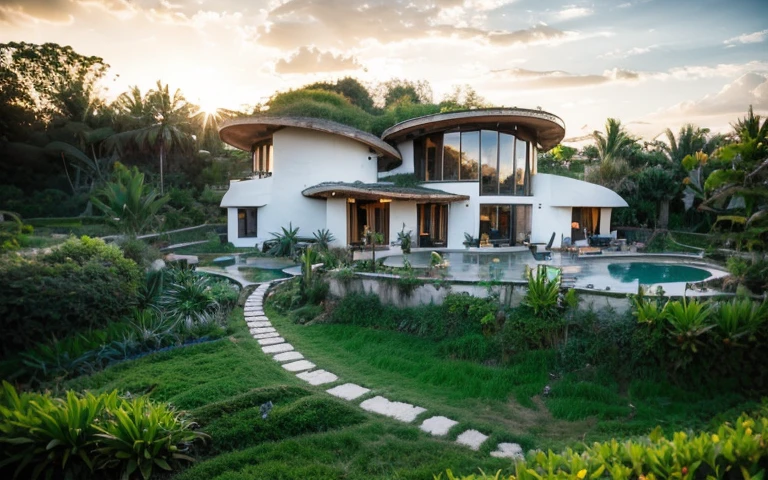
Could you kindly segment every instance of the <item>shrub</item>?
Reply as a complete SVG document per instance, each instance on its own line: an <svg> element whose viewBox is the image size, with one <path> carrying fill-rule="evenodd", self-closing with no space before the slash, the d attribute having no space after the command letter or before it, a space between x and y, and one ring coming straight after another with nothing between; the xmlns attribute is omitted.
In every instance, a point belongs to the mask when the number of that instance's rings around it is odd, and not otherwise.
<svg viewBox="0 0 768 480"><path fill-rule="evenodd" d="M156 260L161 258L162 256L159 250L149 245L142 240L132 237L124 237L123 239L117 242L125 258L132 260L138 265L146 269Z"/></svg>
<svg viewBox="0 0 768 480"><path fill-rule="evenodd" d="M710 478L762 478L768 466L768 451L765 446L765 439L768 434L768 419L765 407L755 418L743 413L734 423L725 422L712 432L676 432L669 438L665 437L659 426L646 438L618 442L614 440L594 444L578 451L569 448L559 453L554 452L532 451L515 464L516 474L509 479L522 480L564 479L594 480L604 478L623 480L635 478L660 479L681 479L688 480ZM483 473L479 476L456 477L448 470L446 478L466 480L500 478L487 476Z"/></svg>
<svg viewBox="0 0 768 480"><path fill-rule="evenodd" d="M91 478L96 470L106 472L109 477L135 478L139 475L148 480L156 466L167 471L179 470L180 462L195 461L190 455L196 441L206 438L205 434L193 430L195 424L166 404L153 403L144 397L130 399L118 397L116 391L95 395L88 393L80 395L68 390L64 399L36 393L19 393L8 382L3 382L3 388L0 392L0 439L1 449L0 472L7 478Z"/></svg>
<svg viewBox="0 0 768 480"><path fill-rule="evenodd" d="M125 258L118 247L104 244L100 239L83 238L66 241L60 248L45 256L30 259L13 256L0 258L0 323L3 333L3 338L0 358L6 357L12 353L28 347L44 338L63 337L74 331L82 331L89 328L99 328L129 312L137 302L142 275L141 270L133 261Z"/></svg>

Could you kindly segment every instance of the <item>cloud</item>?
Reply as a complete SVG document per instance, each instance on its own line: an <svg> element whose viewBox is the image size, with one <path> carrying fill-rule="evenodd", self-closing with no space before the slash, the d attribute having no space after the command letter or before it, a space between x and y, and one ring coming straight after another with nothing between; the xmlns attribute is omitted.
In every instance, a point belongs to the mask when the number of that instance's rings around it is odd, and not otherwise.
<svg viewBox="0 0 768 480"><path fill-rule="evenodd" d="M747 34L743 34L726 40L723 43L730 46L734 46L738 43L742 44L759 43L765 41L768 37L768 29L764 30Z"/></svg>
<svg viewBox="0 0 768 480"><path fill-rule="evenodd" d="M516 68L515 69L499 70L491 72L502 77L506 80L514 82L514 87L532 90L588 87L613 82L633 82L641 80L641 75L637 72L616 68L605 71L601 74L575 74L560 70L544 71L539 71Z"/></svg>
<svg viewBox="0 0 768 480"><path fill-rule="evenodd" d="M768 111L768 74L751 72L741 76L732 82L726 85L716 94L709 94L698 100L679 103L666 111L672 114L706 116L726 114L733 115L739 115L744 113L751 104L756 111Z"/></svg>
<svg viewBox="0 0 768 480"><path fill-rule="evenodd" d="M72 10L73 2L69 0L0 0L0 23L11 23L44 22L58 24L68 24L73 21Z"/></svg>
<svg viewBox="0 0 768 480"><path fill-rule="evenodd" d="M595 12L591 8L578 7L574 5L566 5L559 11L554 16L559 20L569 20L583 17L591 15Z"/></svg>
<svg viewBox="0 0 768 480"><path fill-rule="evenodd" d="M656 45L652 45L645 47L634 47L627 50L615 49L604 54L598 56L598 58L617 58L622 59L634 56L641 55L648 53L653 50L657 49L660 46Z"/></svg>
<svg viewBox="0 0 768 480"><path fill-rule="evenodd" d="M314 48L306 47L302 47L295 53L288 58L280 59L275 66L275 72L283 74L299 74L319 72L328 72L350 70L358 69L360 66L356 58L352 56L335 55L330 52L323 52Z"/></svg>
<svg viewBox="0 0 768 480"><path fill-rule="evenodd" d="M666 72L662 72L654 75L655 78L662 80L672 79L679 80L689 80L721 77L728 78L733 78L754 71L764 71L768 70L768 62L760 61L753 61L743 64L718 64L714 66L690 66L676 67L671 69Z"/></svg>
<svg viewBox="0 0 768 480"><path fill-rule="evenodd" d="M485 13L509 2L497 0L467 0L463 3L440 1L421 2L399 1L374 3L363 0L289 0L268 12L266 24L258 29L258 42L264 45L285 49L292 49L311 44L320 48L339 49L356 48L368 40L384 44L413 40L436 38L473 40L486 45L507 46L535 44L556 44L588 38L595 35L576 32L567 32L542 24L515 31L487 29L483 26L486 20Z"/></svg>

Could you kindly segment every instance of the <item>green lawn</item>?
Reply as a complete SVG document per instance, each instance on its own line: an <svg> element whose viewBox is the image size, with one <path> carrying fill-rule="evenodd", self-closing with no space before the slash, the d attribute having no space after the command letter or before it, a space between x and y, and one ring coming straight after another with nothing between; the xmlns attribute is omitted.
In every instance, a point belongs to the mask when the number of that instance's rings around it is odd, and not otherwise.
<svg viewBox="0 0 768 480"><path fill-rule="evenodd" d="M147 394L190 412L212 439L199 454L201 461L175 477L181 479L293 479L320 478L337 479L402 478L427 479L448 468L461 473L502 470L512 474L512 462L488 456L499 441L515 441L527 448L554 448L587 440L646 433L658 423L667 429L704 427L716 414L745 406L739 395L690 393L676 387L638 380L622 388L596 372L585 371L562 378L551 378L552 353L535 352L522 356L503 368L443 358L439 343L403 334L345 325L296 325L268 308L268 314L279 331L310 360L340 377L340 382L357 382L392 400L404 401L428 408L411 426L363 411L353 403L336 399L322 391L330 386L311 387L283 369L263 353L248 332L240 308L230 316L230 334L223 339L164 352L114 366L96 374L68 381L67 387ZM415 426L432 415L445 415L460 422L444 440L435 440ZM451 442L465 428L476 428L492 436L477 453ZM266 420L261 418L259 406L269 400L275 405ZM548 398L538 396L547 383L553 388Z"/></svg>
<svg viewBox="0 0 768 480"><path fill-rule="evenodd" d="M364 412L352 403L336 399L325 393L322 387L312 387L287 372L262 352L256 341L250 338L242 317L242 310L237 309L230 319L231 335L220 340L155 354L111 367L94 375L71 380L66 386L74 389L117 390L124 393L139 394L149 393L153 399L167 401L189 412L213 438L201 454L201 461L177 477L183 479L265 478L274 479L341 478L358 479L381 478L416 478L431 479L433 474L451 468L455 471L471 472L480 467L487 471L512 468L510 461L490 458L486 452L474 452L445 440L435 440L416 427ZM265 422L260 416L259 406L269 400L275 405Z"/></svg>

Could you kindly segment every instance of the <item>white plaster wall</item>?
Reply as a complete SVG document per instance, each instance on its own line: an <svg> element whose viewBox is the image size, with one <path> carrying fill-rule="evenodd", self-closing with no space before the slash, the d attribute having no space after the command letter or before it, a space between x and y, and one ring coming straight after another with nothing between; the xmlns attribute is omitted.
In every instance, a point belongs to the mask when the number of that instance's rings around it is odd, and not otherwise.
<svg viewBox="0 0 768 480"><path fill-rule="evenodd" d="M416 202L410 201L394 201L390 203L390 229L389 236L390 242L397 241L398 233L404 228L406 232L411 231L412 248L416 246L418 237L417 212L417 206Z"/></svg>
<svg viewBox="0 0 768 480"><path fill-rule="evenodd" d="M326 227L333 235L335 239L332 243L333 246L342 246L346 245L347 237L347 199L341 198L336 199L332 198L326 201Z"/></svg>
<svg viewBox="0 0 768 480"><path fill-rule="evenodd" d="M600 219L600 230L599 235L610 235L611 231L611 222L612 208L601 208Z"/></svg>
<svg viewBox="0 0 768 480"><path fill-rule="evenodd" d="M276 132L273 137L273 170L270 202L258 210L258 238L237 239L236 209L233 217L228 215L230 240L237 246L253 245L255 239L259 243L271 238L270 232L279 232L281 227L292 225L300 228L299 235L310 236L320 228L330 228L327 218L328 208L324 199L313 199L305 197L300 193L306 188L325 182L350 182L359 181L371 183L377 182L377 157L369 151L368 147L356 141L336 135L295 128L286 128ZM334 213L332 232L339 242L346 242L346 224L340 225L341 221L346 222L345 214L340 221L335 214L339 211L338 204L331 208Z"/></svg>
<svg viewBox="0 0 768 480"><path fill-rule="evenodd" d="M379 177L384 181L386 181L386 176L407 173L414 173L414 153L413 140L398 143L397 148L401 154L402 164L396 168L386 172L380 172Z"/></svg>
<svg viewBox="0 0 768 480"><path fill-rule="evenodd" d="M549 242L553 232L555 232L555 238L552 247L556 248L561 246L561 240L565 237L571 237L571 231L572 209L569 207L553 207L542 205L541 209L538 208L538 203L533 205L531 240L532 243L541 243L545 244Z"/></svg>

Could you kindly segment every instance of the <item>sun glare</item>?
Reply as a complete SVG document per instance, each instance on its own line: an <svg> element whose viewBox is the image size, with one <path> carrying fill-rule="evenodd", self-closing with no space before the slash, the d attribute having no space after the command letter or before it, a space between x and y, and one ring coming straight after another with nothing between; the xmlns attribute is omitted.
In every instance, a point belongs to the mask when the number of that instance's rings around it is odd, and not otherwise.
<svg viewBox="0 0 768 480"><path fill-rule="evenodd" d="M217 116L217 111L219 107L216 103L210 99L202 99L198 101L198 104L201 112L204 112L206 116Z"/></svg>

